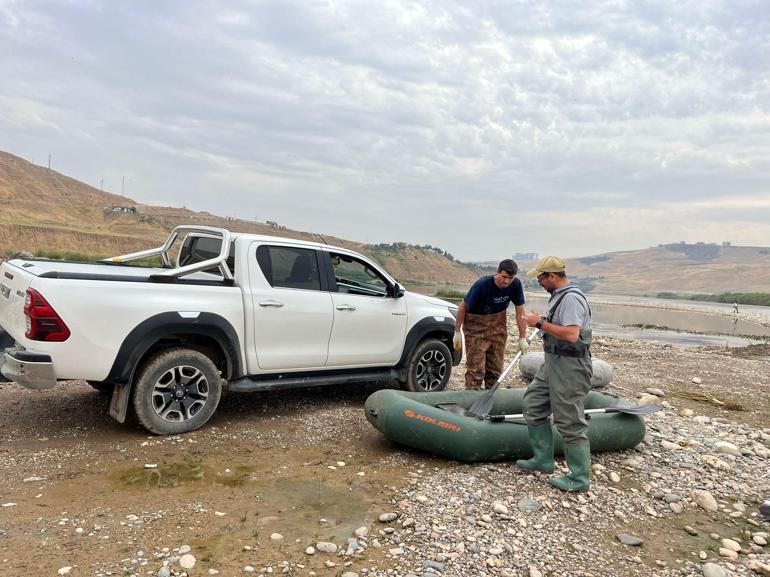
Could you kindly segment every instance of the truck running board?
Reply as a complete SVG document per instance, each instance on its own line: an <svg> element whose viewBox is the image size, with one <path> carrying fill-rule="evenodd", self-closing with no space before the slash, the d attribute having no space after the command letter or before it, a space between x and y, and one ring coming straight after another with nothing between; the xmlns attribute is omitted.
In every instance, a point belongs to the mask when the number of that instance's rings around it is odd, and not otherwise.
<svg viewBox="0 0 770 577"><path fill-rule="evenodd" d="M317 373L308 375L286 374L271 378L249 377L242 377L229 382L227 386L229 391L245 392L260 391L287 388L294 388L347 383L352 382L360 382L395 379L399 376L399 371L385 368L361 371L327 374Z"/></svg>

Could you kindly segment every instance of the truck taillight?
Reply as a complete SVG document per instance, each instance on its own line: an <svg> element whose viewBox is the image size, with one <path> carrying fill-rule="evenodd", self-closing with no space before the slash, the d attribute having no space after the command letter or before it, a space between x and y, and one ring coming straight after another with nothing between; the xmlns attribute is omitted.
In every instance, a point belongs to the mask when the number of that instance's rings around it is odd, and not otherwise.
<svg viewBox="0 0 770 577"><path fill-rule="evenodd" d="M60 342L67 340L70 335L70 331L62 319L37 290L33 289L27 289L25 298L24 311L26 318L27 329L24 336L31 340L39 341Z"/></svg>

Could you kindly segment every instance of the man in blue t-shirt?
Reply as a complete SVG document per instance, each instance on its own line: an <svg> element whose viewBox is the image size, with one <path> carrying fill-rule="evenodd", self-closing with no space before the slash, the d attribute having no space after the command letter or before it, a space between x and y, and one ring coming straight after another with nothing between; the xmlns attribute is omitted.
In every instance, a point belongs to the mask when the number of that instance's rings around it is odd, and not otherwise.
<svg viewBox="0 0 770 577"><path fill-rule="evenodd" d="M457 315L454 345L457 350L462 346L461 330L464 334L466 346L466 366L465 385L466 389L480 389L483 383L488 389L499 377L502 371L507 333L507 309L510 302L514 304L519 335L518 350L525 354L528 347L526 336L527 325L524 316L524 296L521 281L515 277L518 270L517 264L512 259L505 259L499 263L497 274L483 277L474 283L461 304Z"/></svg>

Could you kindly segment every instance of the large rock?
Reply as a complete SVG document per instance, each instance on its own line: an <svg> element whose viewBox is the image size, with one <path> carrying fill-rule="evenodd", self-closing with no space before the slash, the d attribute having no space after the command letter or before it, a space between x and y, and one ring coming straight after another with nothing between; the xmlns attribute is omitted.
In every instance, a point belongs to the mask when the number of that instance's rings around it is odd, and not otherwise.
<svg viewBox="0 0 770 577"><path fill-rule="evenodd" d="M604 361L594 358L592 359L593 373L591 383L593 388L599 388L608 385L613 375L613 366ZM519 362L519 369L521 374L532 379L537 371L544 362L545 358L545 354L541 352L533 352L522 356Z"/></svg>

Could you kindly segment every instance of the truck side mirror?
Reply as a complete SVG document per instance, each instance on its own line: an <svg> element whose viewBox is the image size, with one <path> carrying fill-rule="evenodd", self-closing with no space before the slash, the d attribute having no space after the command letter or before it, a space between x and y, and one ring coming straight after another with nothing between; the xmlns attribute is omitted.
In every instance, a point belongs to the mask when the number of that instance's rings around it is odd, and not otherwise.
<svg viewBox="0 0 770 577"><path fill-rule="evenodd" d="M404 296L404 289L397 283L395 283L395 284L391 286L389 291L391 296L394 298L400 298Z"/></svg>

